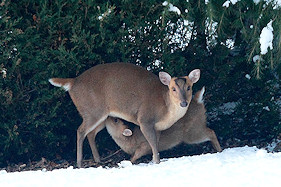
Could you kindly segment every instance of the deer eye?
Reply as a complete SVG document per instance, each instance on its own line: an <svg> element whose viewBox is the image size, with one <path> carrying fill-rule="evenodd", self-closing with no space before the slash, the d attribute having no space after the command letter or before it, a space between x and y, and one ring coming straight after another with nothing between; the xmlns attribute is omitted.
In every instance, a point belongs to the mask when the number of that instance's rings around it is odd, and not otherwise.
<svg viewBox="0 0 281 187"><path fill-rule="evenodd" d="M172 90L175 91L176 91L175 87L173 87Z"/></svg>
<svg viewBox="0 0 281 187"><path fill-rule="evenodd" d="M118 121L117 117L116 119L115 117L114 122L117 123Z"/></svg>
<svg viewBox="0 0 281 187"><path fill-rule="evenodd" d="M187 91L189 91L191 87L189 85L187 88Z"/></svg>

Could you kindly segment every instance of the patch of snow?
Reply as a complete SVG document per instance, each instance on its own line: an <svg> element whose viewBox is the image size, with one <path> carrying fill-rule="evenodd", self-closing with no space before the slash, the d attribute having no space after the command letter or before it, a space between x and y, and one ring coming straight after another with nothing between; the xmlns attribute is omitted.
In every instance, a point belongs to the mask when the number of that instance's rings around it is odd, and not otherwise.
<svg viewBox="0 0 281 187"><path fill-rule="evenodd" d="M162 62L159 60L155 60L154 65L158 67L159 67Z"/></svg>
<svg viewBox="0 0 281 187"><path fill-rule="evenodd" d="M104 168L100 167L96 168L78 169L69 168L43 172L44 171L31 171L8 173L4 170L0 171L0 186L38 186L42 187L57 186L87 186L92 185L101 186L126 186L130 185L137 186L177 186L181 187L188 186L200 187L203 186L220 187L227 186L231 187L244 186L250 187L265 186L280 186L281 161L281 153L269 153L265 150L254 147L246 147L226 149L220 153L191 156L186 156L178 158L161 159L161 164L142 164L133 165L128 161L122 161L117 168Z"/></svg>
<svg viewBox="0 0 281 187"><path fill-rule="evenodd" d="M281 0L265 0L266 4L266 6L270 3L274 4L273 5L273 9L276 9L281 7ZM255 4L257 4L262 0L253 0Z"/></svg>
<svg viewBox="0 0 281 187"><path fill-rule="evenodd" d="M267 106L266 106L262 108L265 109L263 110L270 111L270 108Z"/></svg>
<svg viewBox="0 0 281 187"><path fill-rule="evenodd" d="M230 1L225 1L227 2L224 2L222 6L225 7L229 8L227 7L229 7Z"/></svg>
<svg viewBox="0 0 281 187"><path fill-rule="evenodd" d="M130 167L134 165L129 161L123 160L125 161L121 161L119 164L118 162L118 165L120 168Z"/></svg>
<svg viewBox="0 0 281 187"><path fill-rule="evenodd" d="M275 9L280 8L281 6L281 0L274 0L275 6L272 8Z"/></svg>
<svg viewBox="0 0 281 187"><path fill-rule="evenodd" d="M218 108L224 113L222 114L228 115L232 114L235 110L236 107L238 103L236 102L227 102L229 103L225 103L221 106Z"/></svg>
<svg viewBox="0 0 281 187"><path fill-rule="evenodd" d="M164 6L165 6L169 5L169 11L177 13L179 15L181 15L181 12L179 8L170 3L166 1L165 1L161 4Z"/></svg>
<svg viewBox="0 0 281 187"><path fill-rule="evenodd" d="M227 48L231 49L235 49L234 48L235 43L233 39L227 39L225 43Z"/></svg>
<svg viewBox="0 0 281 187"><path fill-rule="evenodd" d="M241 0L228 0L224 2L222 6L228 8L231 2L234 6L238 1L239 1Z"/></svg>
<svg viewBox="0 0 281 187"><path fill-rule="evenodd" d="M230 115L234 113L237 106L239 102L239 101L235 102L229 102L221 104L220 106L213 109L208 112L207 114L210 121L215 120L221 119L219 117L220 114L225 115Z"/></svg>
<svg viewBox="0 0 281 187"><path fill-rule="evenodd" d="M163 6L167 6L169 3L166 1L165 0L162 4Z"/></svg>
<svg viewBox="0 0 281 187"><path fill-rule="evenodd" d="M211 46L215 46L217 43L217 35L218 37L217 30L218 22L216 22L209 18L207 18L205 22L206 30L205 28L205 33L207 37L207 47Z"/></svg>
<svg viewBox="0 0 281 187"><path fill-rule="evenodd" d="M259 40L260 42L261 54L264 55L268 52L268 48L273 49L273 43L272 45L273 38L273 34L272 19L267 25L267 26L262 29L260 36L260 40Z"/></svg>
<svg viewBox="0 0 281 187"><path fill-rule="evenodd" d="M176 23L172 23L170 20L167 24L167 31L168 29L167 37L169 41L169 45L175 45L171 49L172 54L175 49L180 49L184 50L188 45L191 38L193 25L194 25L194 22L190 22L186 20L178 19Z"/></svg>
<svg viewBox="0 0 281 187"><path fill-rule="evenodd" d="M255 63L261 59L259 55L255 55L253 58L253 62Z"/></svg>
<svg viewBox="0 0 281 187"><path fill-rule="evenodd" d="M7 69L6 68L2 68L1 71L3 79L4 78L8 77L7 76Z"/></svg>
<svg viewBox="0 0 281 187"><path fill-rule="evenodd" d="M265 148L270 152L273 152L275 148L281 141L281 140L277 139L275 139L271 142L273 143L267 144L269 145Z"/></svg>
<svg viewBox="0 0 281 187"><path fill-rule="evenodd" d="M246 74L245 77L250 80L251 78L252 77L248 74Z"/></svg>
<svg viewBox="0 0 281 187"><path fill-rule="evenodd" d="M99 16L98 15L98 20L102 20L111 13L111 11L113 10L109 9L107 11Z"/></svg>
<svg viewBox="0 0 281 187"><path fill-rule="evenodd" d="M261 0L253 0L253 2L257 5L260 1Z"/></svg>

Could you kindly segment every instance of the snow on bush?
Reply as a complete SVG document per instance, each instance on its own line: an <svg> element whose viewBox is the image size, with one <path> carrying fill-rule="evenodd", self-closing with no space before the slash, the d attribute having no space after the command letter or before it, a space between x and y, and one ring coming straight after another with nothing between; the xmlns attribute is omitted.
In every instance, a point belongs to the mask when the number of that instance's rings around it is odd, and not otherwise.
<svg viewBox="0 0 281 187"><path fill-rule="evenodd" d="M260 42L261 54L264 55L268 52L268 48L273 49L273 43L272 45L273 38L273 34L272 19L267 25L267 26L262 29L260 36L260 40L259 40Z"/></svg>
<svg viewBox="0 0 281 187"><path fill-rule="evenodd" d="M161 4L164 6L170 5L169 6L169 11L177 13L179 15L181 15L181 11L179 10L180 9L170 3L166 1L165 1Z"/></svg>
<svg viewBox="0 0 281 187"><path fill-rule="evenodd" d="M226 7L228 8L231 2L234 6L238 1L241 1L239 0L228 0L224 3L223 4L223 5L221 6Z"/></svg>

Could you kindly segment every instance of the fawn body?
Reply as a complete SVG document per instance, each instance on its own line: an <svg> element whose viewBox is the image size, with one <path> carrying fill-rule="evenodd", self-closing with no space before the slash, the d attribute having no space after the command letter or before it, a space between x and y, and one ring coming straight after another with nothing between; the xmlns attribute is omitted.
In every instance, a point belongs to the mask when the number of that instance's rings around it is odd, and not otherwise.
<svg viewBox="0 0 281 187"><path fill-rule="evenodd" d="M197 92L191 102L188 110L184 117L182 118L169 128L161 132L159 143L159 151L162 151L170 149L181 143L194 144L201 143L207 141L211 141L212 144L216 151L221 152L221 148L216 136L215 132L206 126L206 112L202 97L204 93L204 87L201 90ZM138 127L136 127L131 131L125 123L121 120L117 118L107 118L105 125L109 133L122 150L131 155L132 155L131 161L134 162L141 157L147 154L151 153L151 148Z"/></svg>

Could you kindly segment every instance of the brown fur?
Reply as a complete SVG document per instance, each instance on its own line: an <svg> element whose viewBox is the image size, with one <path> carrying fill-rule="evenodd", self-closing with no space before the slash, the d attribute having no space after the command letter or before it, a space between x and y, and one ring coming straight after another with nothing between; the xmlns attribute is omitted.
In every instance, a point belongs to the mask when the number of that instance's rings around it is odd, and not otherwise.
<svg viewBox="0 0 281 187"><path fill-rule="evenodd" d="M179 85L175 85L174 78L171 79L169 75L163 74L165 85L168 81L168 87L162 84L157 76L136 65L124 63L114 63L108 64L98 65L86 71L79 76L73 79L62 79L54 78L49 80L52 85L59 86L63 86L69 93L74 103L82 117L83 121L77 131L77 165L81 168L82 154L82 149L83 141L87 135L93 154L96 148L92 139L88 134L92 131L94 135L96 129L108 116L117 117L134 123L140 126L142 132L152 149L154 162L159 163L158 146L157 144L159 136L158 130L163 130L168 128L186 113L188 106L182 107L181 105L189 104L192 96L192 89L187 90L187 87L192 87L193 83L197 82L200 76L200 70L195 70L185 77L187 81ZM163 78L159 77L162 82Z"/></svg>
<svg viewBox="0 0 281 187"><path fill-rule="evenodd" d="M206 141L210 141L215 149L220 152L222 150L216 136L215 132L206 126L206 111L203 103L199 100L203 90L197 92L195 96L191 102L188 110L184 117L177 122L168 129L161 132L159 143L159 151L163 151L171 148L181 143L194 144L201 143ZM117 144L127 153L133 155L131 159L132 162L135 162L136 160L144 155L151 153L151 148L142 134L138 126L133 129L133 135L128 137L125 136L121 133L129 127L121 120L116 118L108 118L105 123L106 128Z"/></svg>

